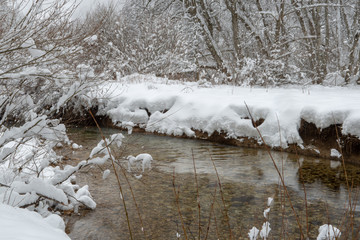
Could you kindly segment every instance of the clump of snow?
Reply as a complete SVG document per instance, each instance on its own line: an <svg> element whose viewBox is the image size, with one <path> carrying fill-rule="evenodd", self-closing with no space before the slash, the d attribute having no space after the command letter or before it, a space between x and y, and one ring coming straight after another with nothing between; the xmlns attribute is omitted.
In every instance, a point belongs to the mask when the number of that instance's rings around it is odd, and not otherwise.
<svg viewBox="0 0 360 240"><path fill-rule="evenodd" d="M78 196L77 200L86 206L91 209L95 209L96 208L96 204L94 200L91 197L84 195L79 197Z"/></svg>
<svg viewBox="0 0 360 240"><path fill-rule="evenodd" d="M111 152L110 153L107 151L112 151L110 150L112 149L105 147L115 143L117 147L120 147L122 143L122 139L125 137L120 133L118 134L114 134L110 136L110 140L109 138L107 138L104 140L106 141L102 140L98 143L96 147L93 148L89 156L89 158L92 158L90 161L91 162L97 164L103 164L106 160L110 158L110 156ZM101 158L94 158L93 157L95 156L93 155L98 155L102 154L105 156Z"/></svg>
<svg viewBox="0 0 360 240"><path fill-rule="evenodd" d="M317 238L317 240L332 240L339 239L341 235L341 234L340 230L335 227L334 227L331 225L325 224L319 227L319 234Z"/></svg>
<svg viewBox="0 0 360 240"><path fill-rule="evenodd" d="M123 121L120 123L116 125L123 128L126 128L128 131L129 136L132 132L133 130L133 127L136 125L132 122Z"/></svg>
<svg viewBox="0 0 360 240"><path fill-rule="evenodd" d="M26 184L22 182L15 182L11 185L13 186L15 191L20 194L24 194L28 192L34 192L39 195L44 196L50 199L55 200L61 203L66 204L67 204L67 198L65 194L62 190L57 188L41 179L35 178L30 183Z"/></svg>
<svg viewBox="0 0 360 240"><path fill-rule="evenodd" d="M142 109L136 108L138 109L128 109L120 106L116 108L109 110L108 114L113 120L117 121L119 119L122 123L123 121L126 127L127 123L133 123L127 125L133 125L134 123L138 124L142 124L147 123L148 119L148 115L146 111Z"/></svg>
<svg viewBox="0 0 360 240"><path fill-rule="evenodd" d="M265 209L263 215L265 216L263 217L267 219L270 211L270 208L266 208L268 209Z"/></svg>
<svg viewBox="0 0 360 240"><path fill-rule="evenodd" d="M341 158L342 155L341 154L338 150L334 149L331 149L330 156L332 157Z"/></svg>
<svg viewBox="0 0 360 240"><path fill-rule="evenodd" d="M104 140L101 140L97 145L97 146L93 148L89 156L91 159L94 155L99 154L104 154L108 153L105 151L107 151L105 146L104 145L105 141L104 143Z"/></svg>
<svg viewBox="0 0 360 240"><path fill-rule="evenodd" d="M150 154L144 153L142 154L140 154L135 157L130 155L130 156L127 157L128 161L128 170L129 172L133 172L136 174L140 172L145 172L146 169L151 169L151 163L153 160L152 156ZM141 178L143 176L140 174L137 175L137 178Z"/></svg>
<svg viewBox="0 0 360 240"><path fill-rule="evenodd" d="M71 147L74 149L78 149L82 148L82 146L75 143L73 143Z"/></svg>

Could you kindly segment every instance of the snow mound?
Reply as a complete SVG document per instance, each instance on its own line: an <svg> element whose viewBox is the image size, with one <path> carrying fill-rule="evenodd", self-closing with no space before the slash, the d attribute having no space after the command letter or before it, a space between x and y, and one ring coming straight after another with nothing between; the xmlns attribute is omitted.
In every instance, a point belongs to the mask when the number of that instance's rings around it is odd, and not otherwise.
<svg viewBox="0 0 360 240"><path fill-rule="evenodd" d="M37 213L26 209L14 208L10 206L0 203L0 230L2 239L16 239L39 240L46 240L50 239L55 240L68 240L70 239L61 228L64 226L62 221L60 217L51 216L45 219L44 219Z"/></svg>

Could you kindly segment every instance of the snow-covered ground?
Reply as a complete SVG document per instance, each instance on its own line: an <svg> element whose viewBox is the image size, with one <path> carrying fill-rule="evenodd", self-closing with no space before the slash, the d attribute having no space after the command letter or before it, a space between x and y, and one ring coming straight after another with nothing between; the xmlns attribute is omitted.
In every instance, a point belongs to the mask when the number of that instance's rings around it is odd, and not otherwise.
<svg viewBox="0 0 360 240"><path fill-rule="evenodd" d="M301 119L313 124L322 129L328 127L332 124L342 124L342 133L360 137L360 87L349 88L316 86L284 88L261 88L239 87L226 85L214 86L207 84L173 82L166 79L140 75L134 75L100 86L103 95L98 92L89 98L99 98L95 104L100 106L98 114L109 116L115 124L131 129L134 125L142 126L147 131L179 136L184 134L191 137L195 135L194 130L198 130L211 134L215 132L225 132L229 138L247 137L256 139L260 141L256 130L252 125L246 104L249 108L252 116L255 120L263 119L264 121L259 128L267 144L271 146L280 146L285 148L291 143L303 144L303 142L298 132Z"/></svg>

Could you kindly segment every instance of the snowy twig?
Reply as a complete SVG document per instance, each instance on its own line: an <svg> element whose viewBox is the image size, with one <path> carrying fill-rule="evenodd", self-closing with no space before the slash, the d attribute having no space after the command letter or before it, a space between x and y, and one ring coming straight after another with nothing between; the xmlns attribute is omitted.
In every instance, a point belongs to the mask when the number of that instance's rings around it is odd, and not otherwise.
<svg viewBox="0 0 360 240"><path fill-rule="evenodd" d="M108 145L104 135L95 117L90 109L89 108L89 113L93 119L96 125L99 130L106 147L107 150L111 161L112 167L116 177L119 189L121 196L125 196L123 194L123 192L122 187L119 176L117 172L113 157L110 150L109 145ZM131 228L128 211L127 210L125 199L124 197L121 198L123 203L127 221L129 233L130 235L130 239L133 239Z"/></svg>

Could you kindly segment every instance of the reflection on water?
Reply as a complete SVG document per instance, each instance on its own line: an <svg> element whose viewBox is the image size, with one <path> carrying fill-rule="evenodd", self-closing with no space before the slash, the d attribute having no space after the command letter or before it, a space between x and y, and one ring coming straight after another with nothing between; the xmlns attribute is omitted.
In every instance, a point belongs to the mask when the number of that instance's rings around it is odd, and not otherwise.
<svg viewBox="0 0 360 240"><path fill-rule="evenodd" d="M198 239L198 212L192 155L194 155L198 177L201 213L201 237L205 237L209 220L209 214L212 213L208 239L229 239L229 231L227 219L229 219L232 233L235 239L246 239L248 230L255 226L260 229L264 220L263 213L268 197L274 197L274 202L270 213L271 235L275 240L286 231L286 239L299 239L299 231L288 203L281 211L283 192L279 186L279 178L267 153L263 151L221 145L203 141L165 137L135 133L126 137L122 147L113 151L121 164L125 162L123 157L145 153L152 154L154 161L151 168L139 181L128 174L130 183L139 207L145 230L142 231L137 211L125 178L121 177L133 235L135 239L176 239L177 231L183 236L182 225L175 199L173 187L173 174L175 170L175 181L179 191L179 205L189 239ZM83 170L78 176L78 184L88 184L91 192L98 205L94 211L81 211L79 216L74 214L68 218L67 231L72 239L130 239L124 210L114 174L104 181L102 177L102 170L111 169L110 164L99 168L95 167ZM344 207L348 200L344 175L340 166L333 162L320 159L300 157L302 180L306 183L307 195L309 202L309 229L311 238L316 238L319 226L329 222L337 226L342 225ZM297 156L275 152L274 157L282 170L294 204L305 226L305 210L303 198L304 194L299 174ZM71 139L84 146L81 150L67 153L71 164L78 160L86 159L92 149L101 138L96 128L83 128L81 129L70 129L69 135ZM349 177L357 188L359 181L360 168L349 165ZM224 212L223 204L211 158L214 160L221 180L226 208ZM113 134L119 130L104 129L106 134ZM357 226L359 225L359 216L356 216Z"/></svg>

